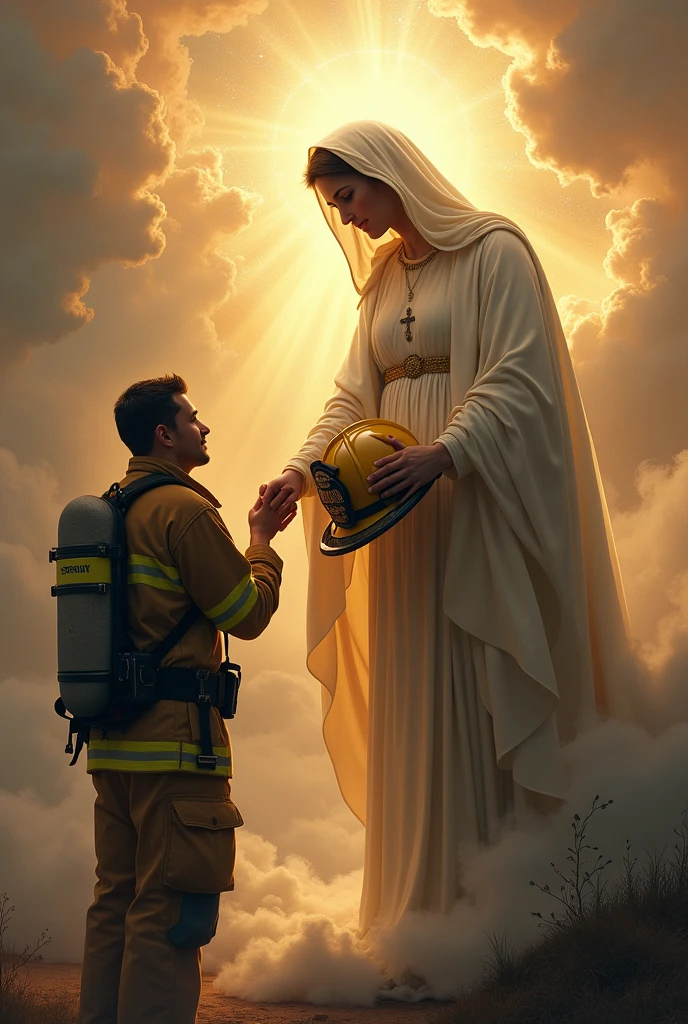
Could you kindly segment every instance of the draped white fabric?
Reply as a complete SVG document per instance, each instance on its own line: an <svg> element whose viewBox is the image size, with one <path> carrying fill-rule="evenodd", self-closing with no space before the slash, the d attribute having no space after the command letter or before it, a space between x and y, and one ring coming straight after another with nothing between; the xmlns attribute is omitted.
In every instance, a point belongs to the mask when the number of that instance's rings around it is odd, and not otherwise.
<svg viewBox="0 0 688 1024"><path fill-rule="evenodd" d="M542 268L524 234L507 219L476 211L401 133L372 121L341 128L320 143L363 173L383 179L398 192L414 225L442 253L426 269L414 303L414 339L410 347L393 329L405 306L401 271L394 260L397 240L375 244L323 205L323 210L345 253L362 300L359 325L324 412L291 465L310 482L302 504L309 557L308 668L324 685L324 735L344 798L368 828L361 926L394 923L406 909L448 909L461 892L455 844L462 838L488 839L498 818L521 790L561 797L565 791L559 747L597 712L627 717L624 670L629 656L623 595L596 463L566 343ZM439 437L450 451L455 466L404 521L367 548L340 558L324 558L317 547L328 519L315 494L308 467L335 434L352 421L378 416L398 420L427 444ZM382 369L410 353L451 356L451 374L400 380L383 389Z"/></svg>

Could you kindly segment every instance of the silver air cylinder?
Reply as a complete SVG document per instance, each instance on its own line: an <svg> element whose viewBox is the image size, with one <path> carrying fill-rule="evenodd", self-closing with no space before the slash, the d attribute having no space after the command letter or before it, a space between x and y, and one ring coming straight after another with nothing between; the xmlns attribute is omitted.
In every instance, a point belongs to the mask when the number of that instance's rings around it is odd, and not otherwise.
<svg viewBox="0 0 688 1024"><path fill-rule="evenodd" d="M112 545L116 543L116 515L109 503L102 498L87 495L76 498L67 504L60 517L58 529L58 547L51 552L51 560L56 562L57 576L53 593L57 598L57 652L60 695L68 711L78 717L95 717L104 710L110 698L113 679L113 639L117 611L113 589L113 563L110 555Z"/></svg>

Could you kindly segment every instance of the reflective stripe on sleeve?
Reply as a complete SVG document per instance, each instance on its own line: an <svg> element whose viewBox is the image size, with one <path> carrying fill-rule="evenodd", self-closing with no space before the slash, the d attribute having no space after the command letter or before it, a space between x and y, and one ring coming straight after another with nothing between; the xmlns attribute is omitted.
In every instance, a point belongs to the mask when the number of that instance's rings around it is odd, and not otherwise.
<svg viewBox="0 0 688 1024"><path fill-rule="evenodd" d="M171 741L148 741L104 740L89 741L87 756L87 772L106 770L149 773L182 771L231 778L232 774L231 752L228 746L213 746L213 753L218 757L216 769L201 769L197 767L196 756L202 752L200 744Z"/></svg>
<svg viewBox="0 0 688 1024"><path fill-rule="evenodd" d="M154 557L133 554L128 556L128 583L132 584L137 583L148 585L158 589L183 593L184 589L181 580L179 570L174 566L167 566Z"/></svg>
<svg viewBox="0 0 688 1024"><path fill-rule="evenodd" d="M249 572L221 603L205 612L206 617L210 619L219 630L227 631L237 625L248 615L258 599L258 588Z"/></svg>

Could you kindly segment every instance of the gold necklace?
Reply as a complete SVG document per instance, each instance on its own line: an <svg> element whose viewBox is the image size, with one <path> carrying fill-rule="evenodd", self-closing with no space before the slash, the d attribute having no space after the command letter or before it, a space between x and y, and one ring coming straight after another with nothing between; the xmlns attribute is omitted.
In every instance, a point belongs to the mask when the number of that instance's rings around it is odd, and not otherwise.
<svg viewBox="0 0 688 1024"><path fill-rule="evenodd" d="M410 325L417 319L413 316L411 306L417 285L425 267L434 260L438 253L438 249L432 249L421 261L410 264L405 261L403 255L403 243L399 247L397 254L397 261L402 267L404 272L407 289L407 300L409 304L406 310L406 316L400 320L400 324L405 327L405 341L410 344L413 339ZM411 266L419 271L412 285L409 276L409 270Z"/></svg>

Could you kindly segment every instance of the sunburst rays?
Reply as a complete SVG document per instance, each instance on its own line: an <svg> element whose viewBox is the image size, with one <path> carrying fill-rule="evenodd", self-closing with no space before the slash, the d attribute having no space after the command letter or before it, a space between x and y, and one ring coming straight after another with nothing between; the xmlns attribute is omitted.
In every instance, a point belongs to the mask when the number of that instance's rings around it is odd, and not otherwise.
<svg viewBox="0 0 688 1024"><path fill-rule="evenodd" d="M589 260L593 201L587 204L584 217L567 216L559 184L545 173L529 166L521 143L504 117L501 78L505 58L473 47L450 20L433 18L421 0L357 0L351 3L289 1L269 6L244 37L235 36L228 75L241 84L241 110L232 102L205 107L206 123L203 140L225 152L229 169L242 168L237 180L262 194L264 200L250 228L232 240L228 252L242 257L235 298L217 320L236 355L231 389L245 407L258 411L253 450L273 449L274 415L287 406L277 444L285 447L276 457L277 470L321 407L336 369L347 347L356 316L356 299L341 251L323 223L317 204L300 182L308 147L340 123L360 119L384 120L406 132L472 201L508 214L529 230L548 270L554 270L555 291L577 291L598 297L603 276L598 259ZM561 225L553 224L551 211L559 206ZM574 190L577 204L584 201L583 190ZM547 195L547 204L532 198L533 194Z"/></svg>

